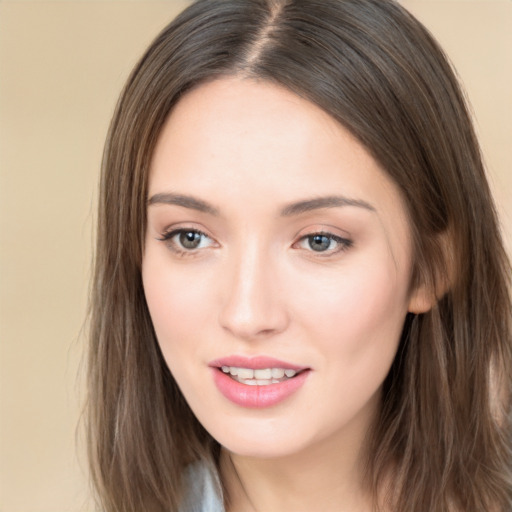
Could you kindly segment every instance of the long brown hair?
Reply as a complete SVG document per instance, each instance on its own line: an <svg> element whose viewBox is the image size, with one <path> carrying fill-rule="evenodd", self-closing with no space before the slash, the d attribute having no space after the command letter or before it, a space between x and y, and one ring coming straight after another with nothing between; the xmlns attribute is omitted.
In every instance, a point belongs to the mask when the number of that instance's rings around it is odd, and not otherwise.
<svg viewBox="0 0 512 512"><path fill-rule="evenodd" d="M430 312L407 316L399 349L384 386L381 410L368 439L367 482L376 497L391 487L385 498L394 511L507 511L512 507L511 422L512 341L510 283L511 269L504 251L476 137L458 82L441 49L423 26L393 0L201 0L192 4L155 39L132 73L119 100L107 140L102 170L89 354L87 425L92 476L102 508L107 512L177 511L183 492L183 467L197 459L216 462L220 447L195 419L160 354L144 297L141 269L146 223L147 183L151 156L163 124L177 101L192 88L218 76L235 75L278 83L321 107L357 137L397 184L407 205L413 236L415 267L412 286L426 282L438 299Z"/></svg>

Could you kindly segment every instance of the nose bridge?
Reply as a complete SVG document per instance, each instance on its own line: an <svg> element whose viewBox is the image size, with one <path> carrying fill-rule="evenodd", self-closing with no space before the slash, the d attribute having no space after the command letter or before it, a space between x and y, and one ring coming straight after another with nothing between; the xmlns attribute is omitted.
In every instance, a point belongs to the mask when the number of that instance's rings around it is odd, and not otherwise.
<svg viewBox="0 0 512 512"><path fill-rule="evenodd" d="M226 286L225 293L220 315L220 322L223 327L239 338L248 339L271 335L281 331L286 327L287 321L286 307L278 293L279 285L276 281L277 271L277 263L270 252L261 242L255 238L241 245L237 250L232 253L226 262L228 277L225 282Z"/></svg>

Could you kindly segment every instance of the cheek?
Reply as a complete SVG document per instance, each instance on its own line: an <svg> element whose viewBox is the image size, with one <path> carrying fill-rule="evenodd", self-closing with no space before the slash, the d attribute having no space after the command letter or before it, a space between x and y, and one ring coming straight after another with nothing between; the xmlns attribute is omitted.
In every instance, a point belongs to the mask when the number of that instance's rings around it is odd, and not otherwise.
<svg viewBox="0 0 512 512"><path fill-rule="evenodd" d="M348 386L360 385L365 380L371 386L374 379L378 383L384 379L395 356L407 310L407 301L408 279L397 274L394 262L381 262L380 264L368 265L348 266L324 281L317 281L315 286L303 283L309 293L303 293L297 304L296 316L302 324L302 329L310 332L318 348L332 365L326 362L330 377L334 382L344 378Z"/></svg>
<svg viewBox="0 0 512 512"><path fill-rule="evenodd" d="M317 393L311 397L309 406L312 411L321 409L318 415L325 418L321 428L326 436L340 425L348 424L355 418L371 418L378 402L378 393L395 357L406 313L407 282L398 280L394 266L381 265L342 272L335 279L332 275L329 282L319 283L314 287L308 285L309 293L303 293L301 301L297 303L297 316L301 319L301 331L309 333L309 341L314 347L316 373L319 377L318 389L328 390L328 395L338 399L318 404Z"/></svg>
<svg viewBox="0 0 512 512"><path fill-rule="evenodd" d="M301 283L302 293L294 295L299 298L297 305L303 312L300 316L305 319L310 318L319 327L323 326L329 332L342 334L348 330L361 329L371 330L379 326L394 324L397 318L404 316L407 309L407 280L399 277L393 265L380 263L380 265L368 265L348 266L337 272L331 272L323 278L318 276L305 275Z"/></svg>
<svg viewBox="0 0 512 512"><path fill-rule="evenodd" d="M148 249L145 255L142 268L142 273L145 296L158 341L164 356L169 365L180 353L191 353L197 348L197 344L200 338L190 335L194 332L200 332L210 323L214 313L213 308L214 300L209 298L211 287L206 280L194 278L184 267L178 264L170 265L168 259L155 250Z"/></svg>

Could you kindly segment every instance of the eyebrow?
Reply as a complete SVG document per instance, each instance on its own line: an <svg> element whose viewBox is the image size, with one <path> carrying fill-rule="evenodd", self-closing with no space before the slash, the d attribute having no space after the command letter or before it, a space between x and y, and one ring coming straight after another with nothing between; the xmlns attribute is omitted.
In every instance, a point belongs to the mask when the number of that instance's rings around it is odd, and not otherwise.
<svg viewBox="0 0 512 512"><path fill-rule="evenodd" d="M350 198L338 195L328 196L315 198L294 202L287 205L281 210L280 215L284 217L293 216L319 209L328 208L349 206L362 208L376 213L376 209L369 203L363 200ZM189 195L170 193L157 193L149 198L148 202L148 206L158 204L176 205L186 208L195 210L215 216L219 216L220 213L218 209L204 200Z"/></svg>
<svg viewBox="0 0 512 512"><path fill-rule="evenodd" d="M351 206L363 208L376 213L376 209L369 203L363 200L350 198L338 195L334 195L332 196L320 197L292 203L284 207L281 211L281 216L292 216L297 215L318 209L338 207Z"/></svg>
<svg viewBox="0 0 512 512"><path fill-rule="evenodd" d="M215 216L219 216L219 210L205 201L188 195L169 193L159 193L150 197L148 201L148 206L156 204L162 204L175 205L190 209L192 209Z"/></svg>

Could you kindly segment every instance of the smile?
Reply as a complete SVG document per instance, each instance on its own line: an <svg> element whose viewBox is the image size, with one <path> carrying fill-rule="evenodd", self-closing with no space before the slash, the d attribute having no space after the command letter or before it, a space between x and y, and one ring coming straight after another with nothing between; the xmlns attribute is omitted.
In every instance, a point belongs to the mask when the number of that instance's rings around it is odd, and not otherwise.
<svg viewBox="0 0 512 512"><path fill-rule="evenodd" d="M236 405L246 408L265 408L277 405L284 401L300 390L311 373L311 368L295 365L272 358L261 356L251 358L240 356L231 356L214 361L209 364L214 382L221 395Z"/></svg>
<svg viewBox="0 0 512 512"><path fill-rule="evenodd" d="M276 368L255 369L230 366L222 366L221 368L222 372L229 375L233 380L246 385L257 385L261 386L273 384L277 384L294 377L298 372L292 369Z"/></svg>

